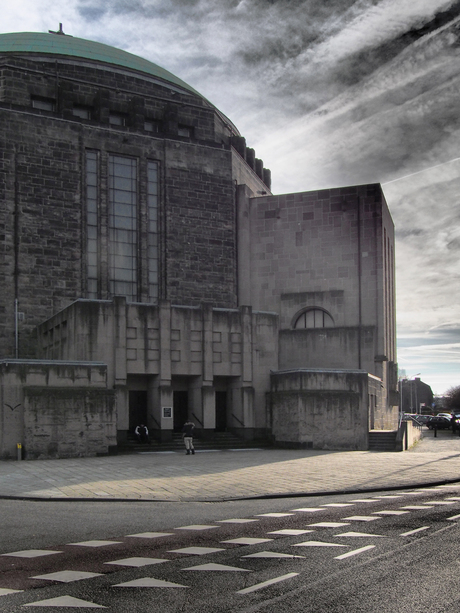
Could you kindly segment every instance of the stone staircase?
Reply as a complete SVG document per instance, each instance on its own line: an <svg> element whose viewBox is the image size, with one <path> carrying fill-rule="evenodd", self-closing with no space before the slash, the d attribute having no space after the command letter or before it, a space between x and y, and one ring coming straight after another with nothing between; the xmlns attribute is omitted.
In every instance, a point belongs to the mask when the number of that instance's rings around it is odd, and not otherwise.
<svg viewBox="0 0 460 613"><path fill-rule="evenodd" d="M203 450L213 450L218 449L222 450L235 449L266 448L271 446L268 441L247 441L240 438L230 432L214 432L211 438L204 438L194 437L193 442L194 446L197 451ZM139 443L133 434L128 434L128 440L118 443L118 453L129 453L178 451L185 452L185 447L181 433L174 432L170 441L166 441L160 442L152 439L149 444L145 443Z"/></svg>
<svg viewBox="0 0 460 613"><path fill-rule="evenodd" d="M369 450L376 451L396 451L396 443L397 431L371 430L369 433Z"/></svg>

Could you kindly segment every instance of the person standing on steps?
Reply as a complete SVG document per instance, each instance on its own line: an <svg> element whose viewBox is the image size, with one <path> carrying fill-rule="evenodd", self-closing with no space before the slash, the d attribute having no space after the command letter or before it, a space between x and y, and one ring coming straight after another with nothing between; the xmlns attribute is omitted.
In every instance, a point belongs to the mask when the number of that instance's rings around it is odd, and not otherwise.
<svg viewBox="0 0 460 613"><path fill-rule="evenodd" d="M193 444L193 434L195 425L192 421L187 421L184 425L182 430L184 443L185 445L187 455L194 454L195 450Z"/></svg>

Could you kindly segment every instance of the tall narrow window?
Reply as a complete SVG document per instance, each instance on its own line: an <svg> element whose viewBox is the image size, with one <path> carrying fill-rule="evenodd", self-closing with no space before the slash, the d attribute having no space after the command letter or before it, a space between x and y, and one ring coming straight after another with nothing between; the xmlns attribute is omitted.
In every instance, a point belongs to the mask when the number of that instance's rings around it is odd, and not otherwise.
<svg viewBox="0 0 460 613"><path fill-rule="evenodd" d="M148 273L149 295L149 300L156 301L158 298L158 164L155 162L148 162L147 170L148 188L147 200L148 208L148 242L147 246L148 258Z"/></svg>
<svg viewBox="0 0 460 613"><path fill-rule="evenodd" d="M110 291L112 295L123 295L132 300L137 300L137 191L136 187L137 181L137 167L136 160L119 156L109 156L109 239L110 251L109 256L110 278Z"/></svg>
<svg viewBox="0 0 460 613"><path fill-rule="evenodd" d="M87 218L87 246L86 250L87 264L87 297L93 299L98 299L98 213L98 157L96 152L92 151L86 151L86 196Z"/></svg>

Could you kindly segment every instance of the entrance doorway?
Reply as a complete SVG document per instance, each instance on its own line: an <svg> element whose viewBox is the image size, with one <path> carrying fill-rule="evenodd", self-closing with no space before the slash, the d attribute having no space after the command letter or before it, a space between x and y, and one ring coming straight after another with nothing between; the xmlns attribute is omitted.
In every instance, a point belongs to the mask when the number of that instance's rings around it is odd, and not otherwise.
<svg viewBox="0 0 460 613"><path fill-rule="evenodd" d="M222 432L226 431L227 425L227 391L215 391L215 406L216 432Z"/></svg>
<svg viewBox="0 0 460 613"><path fill-rule="evenodd" d="M147 391L129 390L129 430L133 432L137 425L142 424L147 425Z"/></svg>
<svg viewBox="0 0 460 613"><path fill-rule="evenodd" d="M173 391L173 427L175 432L181 431L184 424L188 418L188 391Z"/></svg>

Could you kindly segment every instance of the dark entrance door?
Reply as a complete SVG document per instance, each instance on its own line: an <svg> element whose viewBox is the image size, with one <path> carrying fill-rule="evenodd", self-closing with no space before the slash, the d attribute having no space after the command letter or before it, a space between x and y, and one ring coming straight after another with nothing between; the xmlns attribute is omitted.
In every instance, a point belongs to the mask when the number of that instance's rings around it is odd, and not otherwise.
<svg viewBox="0 0 460 613"><path fill-rule="evenodd" d="M226 431L227 421L227 391L216 391L215 394L216 420L216 431L221 432Z"/></svg>
<svg viewBox="0 0 460 613"><path fill-rule="evenodd" d="M184 424L187 420L188 416L188 391L173 391L173 423L174 431L181 431Z"/></svg>
<svg viewBox="0 0 460 613"><path fill-rule="evenodd" d="M129 428L132 432L138 424L143 424L147 425L147 391L143 391L129 390Z"/></svg>

